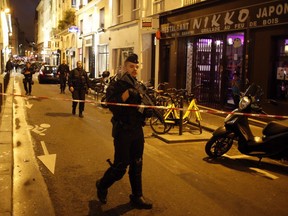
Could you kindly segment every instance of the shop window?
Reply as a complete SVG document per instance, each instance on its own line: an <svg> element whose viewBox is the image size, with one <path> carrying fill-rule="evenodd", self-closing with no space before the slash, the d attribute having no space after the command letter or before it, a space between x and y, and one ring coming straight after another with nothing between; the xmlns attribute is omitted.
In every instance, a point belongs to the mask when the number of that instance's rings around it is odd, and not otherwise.
<svg viewBox="0 0 288 216"><path fill-rule="evenodd" d="M108 45L99 45L98 48L98 76L100 76L101 75L103 71L108 71L109 69L109 54Z"/></svg>
<svg viewBox="0 0 288 216"><path fill-rule="evenodd" d="M243 76L242 72L244 49L244 32L235 32L237 33L232 33L227 35L226 40L227 38L226 44L227 42L226 51L226 66L225 71L227 75L228 80L227 87L228 85L227 99L227 103L229 104L236 105L233 103L235 103L233 99L233 89L235 94L236 90L234 87L232 90L232 82L234 73L238 73L237 74L240 80L240 83L239 90L242 91L241 87L241 83L243 83L244 76Z"/></svg>
<svg viewBox="0 0 288 216"><path fill-rule="evenodd" d="M277 52L276 54L277 58L276 65L276 69L273 71L276 71L276 76L277 82L276 89L277 87L276 95L277 93L276 98L280 100L287 100L288 98L288 37L286 38L278 39L277 44Z"/></svg>

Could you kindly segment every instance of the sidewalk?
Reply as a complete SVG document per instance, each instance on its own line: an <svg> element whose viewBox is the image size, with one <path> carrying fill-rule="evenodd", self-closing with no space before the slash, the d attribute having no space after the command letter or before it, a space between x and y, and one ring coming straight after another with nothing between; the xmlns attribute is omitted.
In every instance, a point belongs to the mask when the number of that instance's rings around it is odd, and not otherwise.
<svg viewBox="0 0 288 216"><path fill-rule="evenodd" d="M206 141L212 136L212 132L216 129L224 124L224 120L225 116L223 114L221 115L202 112L201 114L202 118L201 124L202 128L202 133L200 134L199 130L197 127L193 126L187 126L183 125L183 128L182 135L179 135L179 128L177 125L176 127L171 129L167 134L153 134L154 136L167 143L192 142ZM265 124L265 122L260 121L252 119L249 119L250 125L251 123L251 128L256 127L263 127ZM201 110L202 109L208 109L208 107L199 106Z"/></svg>
<svg viewBox="0 0 288 216"><path fill-rule="evenodd" d="M3 100L3 104L2 111L0 114L0 173L0 192L1 196L0 203L0 216L12 216L12 203L13 181L13 126L12 122L13 118L13 96L5 96L5 100ZM7 88L7 93L13 93L13 86L10 82Z"/></svg>

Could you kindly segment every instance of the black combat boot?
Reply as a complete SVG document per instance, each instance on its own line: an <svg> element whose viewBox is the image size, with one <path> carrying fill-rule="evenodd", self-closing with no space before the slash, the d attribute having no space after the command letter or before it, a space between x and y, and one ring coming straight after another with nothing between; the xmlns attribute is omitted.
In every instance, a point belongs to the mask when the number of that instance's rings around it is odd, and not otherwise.
<svg viewBox="0 0 288 216"><path fill-rule="evenodd" d="M129 171L129 178L132 191L132 193L130 196L130 202L132 206L138 209L150 209L152 208L152 204L153 203L146 201L142 194L142 160L141 158L134 161L134 162L130 164Z"/></svg>
<svg viewBox="0 0 288 216"><path fill-rule="evenodd" d="M115 168L113 164L112 164L109 159L108 161L110 165L110 166L104 174L104 176L100 179L96 181L97 196L99 200L100 201L104 204L108 203L107 202L107 199L108 189L114 182L120 180L123 176L125 173L126 169L124 168Z"/></svg>
<svg viewBox="0 0 288 216"><path fill-rule="evenodd" d="M72 104L72 114L75 115L76 113L76 111L77 103L73 101Z"/></svg>
<svg viewBox="0 0 288 216"><path fill-rule="evenodd" d="M152 203L146 200L145 199L143 196L136 196L132 194L130 196L130 202L132 206L138 209L152 209L153 205Z"/></svg>

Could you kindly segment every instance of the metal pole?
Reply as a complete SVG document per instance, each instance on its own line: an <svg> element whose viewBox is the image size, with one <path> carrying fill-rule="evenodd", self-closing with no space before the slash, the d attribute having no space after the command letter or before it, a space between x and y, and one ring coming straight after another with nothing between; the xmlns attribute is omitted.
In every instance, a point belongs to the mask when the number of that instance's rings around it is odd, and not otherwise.
<svg viewBox="0 0 288 216"><path fill-rule="evenodd" d="M182 135L183 129L183 98L181 95L180 100L180 110L179 125L179 135Z"/></svg>

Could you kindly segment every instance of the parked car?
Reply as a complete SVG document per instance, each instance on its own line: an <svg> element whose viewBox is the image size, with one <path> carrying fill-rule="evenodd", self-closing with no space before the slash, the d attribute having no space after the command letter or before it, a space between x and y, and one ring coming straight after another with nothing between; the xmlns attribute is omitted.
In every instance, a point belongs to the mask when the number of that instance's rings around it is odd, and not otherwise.
<svg viewBox="0 0 288 216"><path fill-rule="evenodd" d="M46 82L60 83L59 82L59 75L57 73L57 66L45 65L44 66L43 65L39 71L38 80L40 84Z"/></svg>

